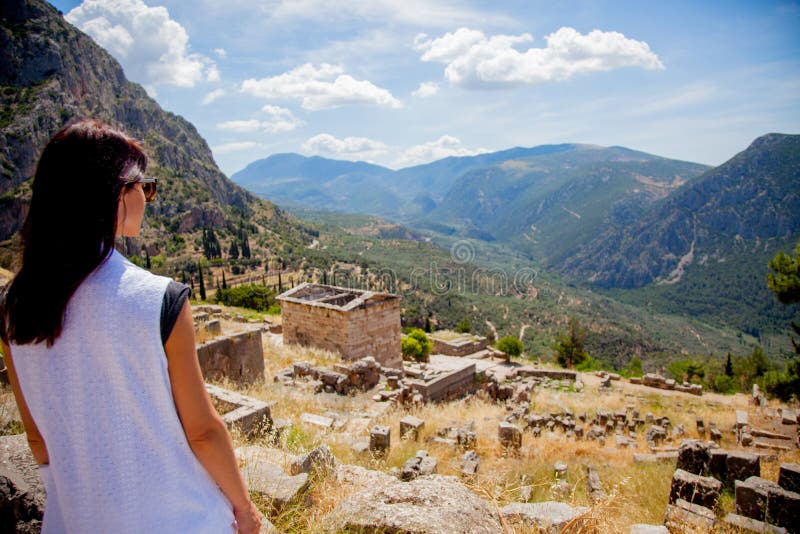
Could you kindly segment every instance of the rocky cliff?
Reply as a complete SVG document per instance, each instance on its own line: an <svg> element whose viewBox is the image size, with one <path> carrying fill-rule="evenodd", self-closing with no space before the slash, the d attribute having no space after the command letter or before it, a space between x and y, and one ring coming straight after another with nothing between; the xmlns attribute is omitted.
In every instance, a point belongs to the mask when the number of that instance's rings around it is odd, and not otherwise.
<svg viewBox="0 0 800 534"><path fill-rule="evenodd" d="M58 10L42 0L7 0L0 7L0 189L0 241L9 239L20 229L30 197L30 183L40 151L49 137L69 121L83 117L96 118L116 126L142 142L150 159L148 173L159 178L159 199L149 206L142 235L149 248L159 252L176 233L190 233L204 226L233 227L242 219L253 228L266 234L265 246L279 246L282 237L302 241L308 236L293 218L270 203L260 200L228 179L218 168L206 143L191 123L181 117L163 110L139 85L128 81L119 63L89 37L68 23Z"/></svg>

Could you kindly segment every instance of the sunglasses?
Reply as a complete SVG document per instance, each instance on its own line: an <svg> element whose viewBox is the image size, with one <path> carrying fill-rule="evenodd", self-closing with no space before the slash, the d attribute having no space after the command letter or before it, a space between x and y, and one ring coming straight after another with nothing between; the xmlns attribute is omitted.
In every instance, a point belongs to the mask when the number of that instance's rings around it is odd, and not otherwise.
<svg viewBox="0 0 800 534"><path fill-rule="evenodd" d="M146 178L142 177L134 182L129 183L131 186L136 183L141 183L146 202L152 202L156 198L157 188L157 178Z"/></svg>

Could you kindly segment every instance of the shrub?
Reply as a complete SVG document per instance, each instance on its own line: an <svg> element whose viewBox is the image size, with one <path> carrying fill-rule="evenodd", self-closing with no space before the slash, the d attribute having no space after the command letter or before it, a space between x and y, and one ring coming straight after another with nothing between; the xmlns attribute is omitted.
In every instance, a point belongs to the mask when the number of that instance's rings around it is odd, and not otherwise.
<svg viewBox="0 0 800 534"><path fill-rule="evenodd" d="M216 302L231 306L237 306L265 312L269 311L271 307L275 305L275 292L265 286L256 284L250 284L226 289L220 289L217 293L215 298Z"/></svg>
<svg viewBox="0 0 800 534"><path fill-rule="evenodd" d="M520 356L524 348L523 344L520 340L513 336L507 336L501 339L496 343L496 348L510 356Z"/></svg>
<svg viewBox="0 0 800 534"><path fill-rule="evenodd" d="M473 330L469 319L465 317L455 328L456 333L469 333Z"/></svg>
<svg viewBox="0 0 800 534"><path fill-rule="evenodd" d="M433 344L422 329L414 328L409 333L406 338L403 338L401 348L403 355L411 357L419 361L427 361L429 355L433 348Z"/></svg>
<svg viewBox="0 0 800 534"><path fill-rule="evenodd" d="M722 374L715 377L713 383L713 389L717 392L727 394L733 393L737 390L735 378Z"/></svg>

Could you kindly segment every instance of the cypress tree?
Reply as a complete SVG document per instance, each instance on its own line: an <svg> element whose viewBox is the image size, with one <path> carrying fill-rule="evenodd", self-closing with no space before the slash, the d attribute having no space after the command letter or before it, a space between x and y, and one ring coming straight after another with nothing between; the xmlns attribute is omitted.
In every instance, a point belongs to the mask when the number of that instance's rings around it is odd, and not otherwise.
<svg viewBox="0 0 800 534"><path fill-rule="evenodd" d="M198 264L199 289L200 295L200 300L205 301L206 299L206 294L202 268L200 264Z"/></svg>
<svg viewBox="0 0 800 534"><path fill-rule="evenodd" d="M229 250L229 257L233 259L238 259L240 254L236 239L232 239L231 244Z"/></svg>
<svg viewBox="0 0 800 534"><path fill-rule="evenodd" d="M148 270L151 269L151 262L148 250L145 247L145 265Z"/></svg>
<svg viewBox="0 0 800 534"><path fill-rule="evenodd" d="M283 287L282 282L281 273L279 270L278 275L278 286L279 292L283 292Z"/></svg>
<svg viewBox="0 0 800 534"><path fill-rule="evenodd" d="M727 358L725 366L725 374L729 377L733 377L733 369L731 355L730 351L727 355Z"/></svg>
<svg viewBox="0 0 800 534"><path fill-rule="evenodd" d="M225 274L224 269L222 272L222 289L226 289L228 288L227 286Z"/></svg>

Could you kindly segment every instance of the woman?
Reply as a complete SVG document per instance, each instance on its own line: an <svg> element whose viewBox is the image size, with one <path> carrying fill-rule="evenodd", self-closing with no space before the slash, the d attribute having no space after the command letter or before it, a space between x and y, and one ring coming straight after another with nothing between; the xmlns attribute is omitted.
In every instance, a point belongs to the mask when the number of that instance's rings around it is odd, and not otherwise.
<svg viewBox="0 0 800 534"><path fill-rule="evenodd" d="M183 286L134 266L114 249L115 236L138 236L146 202L155 197L155 181L142 177L148 160L139 145L115 129L95 121L82 121L63 128L47 144L37 165L30 208L22 232L24 247L21 269L0 299L0 335L5 363L34 458L39 465L47 493L43 524L44 533L140 532L185 532L189 533L258 532L261 520L238 470L229 434L207 396L196 356L192 315Z"/></svg>

